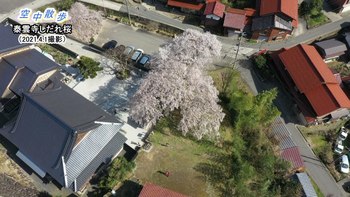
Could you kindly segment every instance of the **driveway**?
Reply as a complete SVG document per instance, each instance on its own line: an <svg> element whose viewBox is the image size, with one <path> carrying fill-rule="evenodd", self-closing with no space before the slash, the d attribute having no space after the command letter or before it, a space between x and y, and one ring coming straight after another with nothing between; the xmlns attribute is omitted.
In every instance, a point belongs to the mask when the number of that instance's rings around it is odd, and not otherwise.
<svg viewBox="0 0 350 197"><path fill-rule="evenodd" d="M148 54L152 54L158 52L159 46L171 39L170 38L156 34L150 33L141 29L137 29L117 22L110 20L104 20L103 22L102 29L98 36L95 40L94 44L101 46L108 41L113 39L117 41L119 45L126 45L124 46L130 45L136 48L140 48L144 50Z"/></svg>

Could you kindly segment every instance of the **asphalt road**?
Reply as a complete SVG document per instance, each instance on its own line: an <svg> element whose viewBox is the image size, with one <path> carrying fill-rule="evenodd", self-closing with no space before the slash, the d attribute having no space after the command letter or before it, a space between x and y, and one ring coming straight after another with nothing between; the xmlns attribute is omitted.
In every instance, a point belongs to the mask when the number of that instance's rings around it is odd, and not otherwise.
<svg viewBox="0 0 350 197"><path fill-rule="evenodd" d="M15 9L24 5L32 2L36 0L1 0L0 13L0 14L4 14L9 12Z"/></svg>
<svg viewBox="0 0 350 197"><path fill-rule="evenodd" d="M296 45L300 43L305 43L310 42L316 39L326 35L330 34L339 30L343 27L350 26L350 16L344 16L343 19L320 26L320 27L309 30L308 29L305 33L287 40L278 42L257 44L252 43L242 42L242 46L257 49L259 48L271 50L277 50L283 48L287 48ZM182 23L181 21L169 18L154 11L145 8L140 5L139 9L129 6L129 11L131 15L141 16L146 18L166 24L168 24L181 29L185 29L189 28L198 30L202 31L202 29L197 26ZM107 0L103 1L85 0L80 0L80 1L93 4L123 12L127 13L127 7L121 4L111 2ZM220 41L224 43L238 44L238 42L227 37L219 37Z"/></svg>
<svg viewBox="0 0 350 197"><path fill-rule="evenodd" d="M202 29L196 26L191 25L182 23L182 21L176 20L165 16L156 12L149 10L146 8L140 5L138 8L129 6L129 13L132 15L138 16L156 21L161 23L170 25L184 30L188 28L195 29L201 31L202 31ZM125 5L120 4L106 0L102 1L90 0L79 0L79 1L96 5L110 9L122 12L127 13L128 9Z"/></svg>

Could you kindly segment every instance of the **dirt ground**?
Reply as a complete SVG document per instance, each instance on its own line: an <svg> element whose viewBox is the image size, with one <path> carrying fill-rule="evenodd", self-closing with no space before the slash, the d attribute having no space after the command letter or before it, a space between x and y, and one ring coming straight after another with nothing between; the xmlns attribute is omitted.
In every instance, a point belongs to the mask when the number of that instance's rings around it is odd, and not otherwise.
<svg viewBox="0 0 350 197"><path fill-rule="evenodd" d="M32 188L27 187L22 185L18 182L17 182L8 176L2 173L0 173L0 196L5 197L21 197L19 196L31 197L38 196L39 192L36 190Z"/></svg>
<svg viewBox="0 0 350 197"><path fill-rule="evenodd" d="M152 150L148 153L144 152L140 153L136 161L137 166L135 172L135 178L139 179L142 184L150 182L180 193L194 197L217 196L214 191L208 183L205 175L195 170L196 165L205 161L207 158L204 148L188 139L171 135L166 135L159 133L154 133L151 139L153 146ZM169 171L171 176L167 177L163 174L166 171ZM165 146L166 142L170 145Z"/></svg>
<svg viewBox="0 0 350 197"><path fill-rule="evenodd" d="M21 168L17 166L17 164L6 154L6 150L0 146L0 197L27 196L25 197L37 196L39 192L36 190L33 184L29 178L23 173Z"/></svg>

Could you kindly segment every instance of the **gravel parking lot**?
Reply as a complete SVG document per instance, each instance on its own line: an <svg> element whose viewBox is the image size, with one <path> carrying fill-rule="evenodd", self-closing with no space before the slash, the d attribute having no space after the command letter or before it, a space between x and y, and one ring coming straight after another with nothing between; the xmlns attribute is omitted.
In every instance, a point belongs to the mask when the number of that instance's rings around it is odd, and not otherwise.
<svg viewBox="0 0 350 197"><path fill-rule="evenodd" d="M118 45L126 45L124 46L130 45L135 47L135 49L139 48L143 49L146 54L152 54L158 51L160 45L164 43L168 40L170 40L170 38L160 35L154 33L150 33L146 31L128 26L111 20L104 20L103 22L102 29L100 33L96 39L95 38L94 44L101 46L105 43L111 40L116 40L118 43Z"/></svg>

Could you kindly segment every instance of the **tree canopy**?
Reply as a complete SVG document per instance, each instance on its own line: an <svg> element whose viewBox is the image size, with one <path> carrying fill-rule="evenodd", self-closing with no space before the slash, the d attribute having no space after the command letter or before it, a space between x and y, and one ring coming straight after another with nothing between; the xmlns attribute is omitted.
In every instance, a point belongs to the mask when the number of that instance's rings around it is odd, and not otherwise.
<svg viewBox="0 0 350 197"><path fill-rule="evenodd" d="M175 38L160 48L158 55L152 63L152 70L142 82L131 103L131 116L134 120L142 125L149 124L155 125L158 119L169 114L174 111L179 111L181 115L181 119L178 125L178 129L182 132L183 135L190 134L199 139L205 136L210 137L215 137L219 135L218 131L222 120L224 116L222 109L218 104L218 92L213 84L213 80L205 73L204 69L206 64L212 61L212 58L220 54L221 44L214 35L207 33L203 33L193 30L186 30L183 34Z"/></svg>
<svg viewBox="0 0 350 197"><path fill-rule="evenodd" d="M85 79L92 78L96 77L97 76L97 72L102 70L103 69L99 66L100 64L100 63L96 61L91 58L83 56L82 56L78 62L77 61L77 65L82 75Z"/></svg>
<svg viewBox="0 0 350 197"><path fill-rule="evenodd" d="M99 33L102 22L102 17L100 13L96 11L92 10L91 10L83 4L78 2L75 2L71 7L69 11L68 11L71 18L70 21L73 27L72 36L82 41L86 42L90 42L91 38L92 38Z"/></svg>

